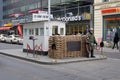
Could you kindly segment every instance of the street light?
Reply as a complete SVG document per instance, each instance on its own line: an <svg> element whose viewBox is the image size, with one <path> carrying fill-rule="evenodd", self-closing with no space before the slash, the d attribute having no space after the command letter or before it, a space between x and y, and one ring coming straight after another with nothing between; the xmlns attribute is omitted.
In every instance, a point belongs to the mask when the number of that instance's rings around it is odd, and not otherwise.
<svg viewBox="0 0 120 80"><path fill-rule="evenodd" d="M51 9L51 0L48 0L48 11L49 21L50 21Z"/></svg>

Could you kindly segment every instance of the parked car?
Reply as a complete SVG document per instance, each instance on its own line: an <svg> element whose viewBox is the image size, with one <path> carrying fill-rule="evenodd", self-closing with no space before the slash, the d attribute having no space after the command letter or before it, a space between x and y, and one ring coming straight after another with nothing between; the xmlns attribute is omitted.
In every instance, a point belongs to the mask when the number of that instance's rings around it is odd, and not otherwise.
<svg viewBox="0 0 120 80"><path fill-rule="evenodd" d="M8 35L6 34L0 34L0 41L5 42Z"/></svg>
<svg viewBox="0 0 120 80"><path fill-rule="evenodd" d="M17 40L18 40L17 43L18 44L23 44L23 37L21 36L16 36Z"/></svg>
<svg viewBox="0 0 120 80"><path fill-rule="evenodd" d="M21 41L20 38L20 36L18 35L10 35L6 37L6 42L11 43L17 43Z"/></svg>

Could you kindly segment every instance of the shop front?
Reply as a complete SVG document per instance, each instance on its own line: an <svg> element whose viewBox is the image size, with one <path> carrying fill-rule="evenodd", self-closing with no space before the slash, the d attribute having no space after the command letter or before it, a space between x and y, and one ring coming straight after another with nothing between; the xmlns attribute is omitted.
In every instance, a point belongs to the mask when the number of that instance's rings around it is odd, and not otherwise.
<svg viewBox="0 0 120 80"><path fill-rule="evenodd" d="M59 20L67 22L66 23L66 35L70 35L81 34L86 34L87 33L89 28L92 27L93 23L92 24L93 21L91 16L93 16L89 13L83 13L82 15L74 16L67 17L57 18Z"/></svg>
<svg viewBox="0 0 120 80"><path fill-rule="evenodd" d="M96 1L96 3L94 5L94 30L95 36L97 41L100 39L104 41L105 42L105 46L113 46L111 45L113 42L113 40L115 32L118 31L120 37L120 27L119 29L120 25L120 1L116 0L112 1L114 0L106 2L102 2L103 1L99 2L97 2L97 0Z"/></svg>
<svg viewBox="0 0 120 80"><path fill-rule="evenodd" d="M103 22L104 26L103 32L104 34L103 35L103 39L108 42L112 42L116 31L117 31L120 25L120 14L117 14L113 15L103 16L103 20L104 24Z"/></svg>
<svg viewBox="0 0 120 80"><path fill-rule="evenodd" d="M119 31L120 23L120 8L108 8L110 9L106 9L101 11L103 15L103 40L104 40L108 42L112 42L116 31L120 32ZM107 15L108 13L109 15ZM111 13L112 14L110 14L110 13ZM104 16L104 14L105 14L105 15Z"/></svg>

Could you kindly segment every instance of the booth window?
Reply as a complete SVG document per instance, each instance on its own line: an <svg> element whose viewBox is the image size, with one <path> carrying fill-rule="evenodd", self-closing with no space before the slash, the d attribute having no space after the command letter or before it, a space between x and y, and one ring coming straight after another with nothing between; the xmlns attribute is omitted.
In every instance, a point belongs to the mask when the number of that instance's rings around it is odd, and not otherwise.
<svg viewBox="0 0 120 80"><path fill-rule="evenodd" d="M46 35L49 35L49 30L50 29L46 28Z"/></svg>
<svg viewBox="0 0 120 80"><path fill-rule="evenodd" d="M54 34L54 35L58 34L58 26L53 26L52 30L52 34Z"/></svg>
<svg viewBox="0 0 120 80"><path fill-rule="evenodd" d="M43 36L44 34L44 28L40 28L40 35Z"/></svg>
<svg viewBox="0 0 120 80"><path fill-rule="evenodd" d="M34 35L34 29L29 29L29 35Z"/></svg>
<svg viewBox="0 0 120 80"><path fill-rule="evenodd" d="M27 29L24 29L24 35L27 35Z"/></svg>
<svg viewBox="0 0 120 80"><path fill-rule="evenodd" d="M39 29L37 28L35 28L35 35L39 35Z"/></svg>
<svg viewBox="0 0 120 80"><path fill-rule="evenodd" d="M64 33L64 29L62 28L60 28L60 34L63 35Z"/></svg>

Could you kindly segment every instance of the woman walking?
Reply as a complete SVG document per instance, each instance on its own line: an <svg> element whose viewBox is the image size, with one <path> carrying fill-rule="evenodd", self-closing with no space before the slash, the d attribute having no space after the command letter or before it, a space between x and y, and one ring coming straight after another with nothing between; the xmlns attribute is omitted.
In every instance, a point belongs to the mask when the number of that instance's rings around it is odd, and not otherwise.
<svg viewBox="0 0 120 80"><path fill-rule="evenodd" d="M118 32L116 32L113 40L114 45L113 46L112 48L113 50L116 45L117 49L119 49L118 44L119 41Z"/></svg>

